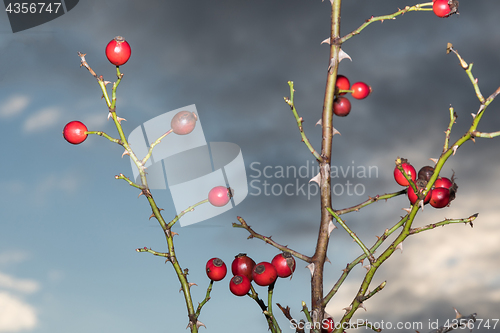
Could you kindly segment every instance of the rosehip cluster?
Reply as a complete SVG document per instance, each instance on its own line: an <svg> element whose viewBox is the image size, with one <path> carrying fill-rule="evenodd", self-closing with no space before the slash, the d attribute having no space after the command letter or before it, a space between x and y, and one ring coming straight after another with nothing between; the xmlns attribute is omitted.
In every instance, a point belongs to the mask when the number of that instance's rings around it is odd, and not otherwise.
<svg viewBox="0 0 500 333"><path fill-rule="evenodd" d="M237 296L244 296L250 292L252 280L259 286L268 286L274 283L278 277L283 278L291 276L295 269L295 260L291 254L286 251L275 256L271 262L261 262L256 264L254 260L243 253L238 254L233 261L231 265L231 271L233 275L229 284L229 288L232 293ZM219 281L223 279L227 272L226 266L222 260L218 258L211 258L206 265L206 272L208 277L214 281Z"/></svg>
<svg viewBox="0 0 500 333"><path fill-rule="evenodd" d="M458 14L458 8L459 2L456 0L433 0L433 11L435 15L441 18L448 17L452 15L453 14Z"/></svg>
<svg viewBox="0 0 500 333"><path fill-rule="evenodd" d="M452 176L451 180L445 177L440 177L436 180L432 189L428 192L423 200L424 204L430 203L431 206L435 208L443 208L448 206L455 197L455 194L458 188L457 184L453 181L454 177ZM434 172L434 168L431 166L424 166L419 170L418 174L413 166L405 159L401 159L401 166L403 170L413 182L414 182L419 193L423 191ZM418 196L410 185L408 181L396 165L394 171L394 178L399 185L408 187L407 188L408 199L412 205L418 200Z"/></svg>
<svg viewBox="0 0 500 333"><path fill-rule="evenodd" d="M370 86L363 82L356 82L351 87L349 79L343 75L337 75L336 84L336 97L333 104L333 113L338 116L345 117L350 113L351 109L351 104L349 100L345 97L342 96L346 94L346 92L340 92L340 90L349 91L352 97L356 99L363 99L367 97L372 91Z"/></svg>

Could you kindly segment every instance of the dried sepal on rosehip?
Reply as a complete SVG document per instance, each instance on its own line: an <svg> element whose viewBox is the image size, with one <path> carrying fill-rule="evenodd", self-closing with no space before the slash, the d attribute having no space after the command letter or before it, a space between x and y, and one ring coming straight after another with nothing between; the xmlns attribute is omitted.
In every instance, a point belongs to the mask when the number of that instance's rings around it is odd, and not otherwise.
<svg viewBox="0 0 500 333"><path fill-rule="evenodd" d="M276 269L279 278L286 278L292 275L295 269L296 265L296 264L295 260L291 254L287 252L284 252L277 255L272 259L271 263Z"/></svg>
<svg viewBox="0 0 500 333"><path fill-rule="evenodd" d="M219 258L212 258L207 262L206 267L206 271L207 275L211 280L215 281L219 281L223 279L226 275L227 271L227 268L224 262Z"/></svg>
<svg viewBox="0 0 500 333"><path fill-rule="evenodd" d="M239 296L243 296L247 294L250 291L251 287L251 283L249 279L246 276L242 275L235 275L231 280L229 286L230 290L234 295Z"/></svg>
<svg viewBox="0 0 500 333"><path fill-rule="evenodd" d="M260 286L267 286L275 282L277 278L277 272L275 267L271 263L267 262L261 262L254 267L252 274L253 281Z"/></svg>
<svg viewBox="0 0 500 333"><path fill-rule="evenodd" d="M434 0L433 3L433 11L435 15L441 18L448 17L452 15L453 14L458 14L458 10L459 2L456 0Z"/></svg>
<svg viewBox="0 0 500 333"><path fill-rule="evenodd" d="M411 186L409 186L407 191L408 197L409 200L412 205L418 200L418 195L416 194ZM417 189L420 194L425 188L428 182L422 179L418 179L415 183ZM429 203L430 199L431 201L432 190L431 188L423 200L425 204Z"/></svg>

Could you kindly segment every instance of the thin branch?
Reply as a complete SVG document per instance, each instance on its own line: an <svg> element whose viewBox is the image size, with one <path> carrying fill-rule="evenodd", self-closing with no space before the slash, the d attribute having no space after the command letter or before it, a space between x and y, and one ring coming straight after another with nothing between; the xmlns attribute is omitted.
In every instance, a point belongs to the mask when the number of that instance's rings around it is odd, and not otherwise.
<svg viewBox="0 0 500 333"><path fill-rule="evenodd" d="M338 215L341 215L355 211L359 211L360 209L378 201L382 200L386 200L386 201L391 198L404 194L408 191L404 189L397 192L390 193L382 195L377 195L373 197L369 197L369 199L357 205L347 208L336 210L333 211Z"/></svg>
<svg viewBox="0 0 500 333"><path fill-rule="evenodd" d="M142 165L146 165L145 164L150 157L151 157L153 150L154 147L161 142L161 140L174 131L171 129L161 136L151 144L147 155L145 156L141 162Z"/></svg>
<svg viewBox="0 0 500 333"><path fill-rule="evenodd" d="M432 7L433 3L429 2L430 3L424 3L413 6L407 6L403 9L401 9L396 12L392 14L374 17L374 16L367 20L358 28L340 39L340 43L343 43L354 36L358 34L369 25L372 23L379 21L383 22L385 20L395 20L397 16L404 14L411 11L433 11Z"/></svg>
<svg viewBox="0 0 500 333"><path fill-rule="evenodd" d="M476 95L481 103L481 104L485 104L485 100L479 88L477 78L474 78L472 71L473 64L468 64L453 47L452 43L448 43L447 46L447 53L453 52L458 58L460 62L461 66L466 72L470 80L473 85Z"/></svg>
<svg viewBox="0 0 500 333"><path fill-rule="evenodd" d="M500 136L500 131L496 132L487 133L483 132L480 132L475 130L471 132L471 135L474 137L490 138L494 138L495 137Z"/></svg>
<svg viewBox="0 0 500 333"><path fill-rule="evenodd" d="M166 257L166 262L171 260L171 255L168 253L158 252L146 247L143 248L137 248L136 251L139 252L147 252L152 254L156 256Z"/></svg>
<svg viewBox="0 0 500 333"><path fill-rule="evenodd" d="M120 173L120 174L115 176L115 179L121 179L125 180L128 184L139 189L143 190L144 188L143 186L133 182L127 177Z"/></svg>
<svg viewBox="0 0 500 333"><path fill-rule="evenodd" d="M299 116L294 103L294 92L293 83L292 81L288 81L288 82L290 89L290 98L284 97L285 101L290 107L292 111L297 122L298 127L303 141L310 151L320 163L323 160L319 153L313 148L303 129L302 122L303 124L303 118Z"/></svg>
<svg viewBox="0 0 500 333"><path fill-rule="evenodd" d="M309 263L313 262L311 258L305 255L291 249L287 246L281 245L272 240L271 237L264 236L254 231L246 222L243 218L238 216L237 218L240 223L233 223L232 226L238 228L243 228L247 230L250 234L247 239L256 238L260 239L269 244L279 249L284 252L287 252L291 254L295 257Z"/></svg>
<svg viewBox="0 0 500 333"><path fill-rule="evenodd" d="M375 259L370 251L359 238L345 223L332 209L328 207L327 209L330 213L337 221L349 234L353 239L361 248L371 263L375 260Z"/></svg>
<svg viewBox="0 0 500 333"><path fill-rule="evenodd" d="M212 280L211 280L207 289L206 295L203 301L200 303L199 304L195 314L197 318L199 316L202 308L210 299L211 298L210 296L212 289L214 281Z"/></svg>
<svg viewBox="0 0 500 333"><path fill-rule="evenodd" d="M449 143L450 135L453 124L455 124L458 116L457 115L452 106L449 108L450 116L450 121L447 129L445 132L446 136L445 137L445 142L443 148L443 152L445 152L448 148L449 150Z"/></svg>
<svg viewBox="0 0 500 333"><path fill-rule="evenodd" d="M462 223L469 224L472 228L473 226L473 221L478 217L478 213L476 213L467 218L461 219L447 219L440 222L429 224L425 226L421 227L415 228L410 229L410 235L419 233L423 231L430 230L431 230L437 227L447 225L447 224Z"/></svg>
<svg viewBox="0 0 500 333"><path fill-rule="evenodd" d="M110 136L104 132L100 131L87 131L84 133L89 134L93 134L107 138L108 140L112 142L123 146L123 144L121 140L120 139L116 139Z"/></svg>
<svg viewBox="0 0 500 333"><path fill-rule="evenodd" d="M209 201L208 198L206 199L201 201L191 206L184 210L178 215L167 224L169 225L166 225L166 229L170 229L180 218L188 212L190 212L194 211L194 208Z"/></svg>

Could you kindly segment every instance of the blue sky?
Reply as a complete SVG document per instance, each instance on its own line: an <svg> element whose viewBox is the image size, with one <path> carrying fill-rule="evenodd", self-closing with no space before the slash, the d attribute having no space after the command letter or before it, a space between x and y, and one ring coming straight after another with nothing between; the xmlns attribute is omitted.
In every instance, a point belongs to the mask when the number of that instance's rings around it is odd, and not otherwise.
<svg viewBox="0 0 500 333"><path fill-rule="evenodd" d="M115 79L115 69L104 56L104 47L115 35L123 35L132 46L132 59L121 68L125 76L119 88L117 110L127 134L145 122L168 111L195 104L208 142L233 142L241 148L249 180L266 180L277 188L292 184L307 184L310 177L265 177L255 170L279 171L279 167L312 168L313 158L301 141L293 116L282 98L289 95L288 80L295 81L295 101L307 134L316 149L320 148L320 128L314 124L320 119L329 48L319 43L329 36L329 1L148 1L89 1L83 1L61 18L13 35L5 12L0 16L0 148L4 161L1 174L0 291L0 332L127 332L183 332L188 322L179 285L171 265L149 254L134 252L140 246L166 251L161 228L152 220L146 199L114 175L132 173L128 157L121 158L122 148L94 135L76 147L65 142L60 133L67 122L81 119L89 128L116 135L96 81L85 69L79 68L78 51L87 53L87 61L98 74L111 81ZM347 118L334 118L334 126L343 134L334 138L332 164L339 167L373 168L379 172L363 178L341 174L333 180L340 188L349 181L364 194L334 196L334 208L349 207L371 196L400 190L392 176L396 156L408 157L417 169L439 156L449 119L448 106L453 105L459 117L451 135L454 140L466 131L479 105L471 84L454 55L445 55L446 42L451 42L468 62L474 62L473 70L485 97L498 88L500 29L497 16L500 4L491 0L461 1L460 14L443 20L428 12L404 14L393 21L373 24L343 46L354 61L342 61L339 71L354 81L365 81L373 87L373 94L363 101L351 100L353 109ZM414 224L420 226L447 218L462 218L480 212L473 229L463 225L453 225L416 235L405 241L403 253L395 253L378 272L371 289L386 279L387 287L356 316L376 322L423 322L422 332L429 332L428 321L452 319L454 306L465 314L476 312L485 320L498 318L500 298L499 244L498 140L478 139L475 144L468 141L446 165L442 175L456 174L459 192L451 207L439 210L426 207ZM189 227L176 227L176 251L183 266L188 268L195 303L202 301L209 282L204 270L207 259L220 256L228 265L237 253L246 252L256 261L270 261L279 251L256 240L248 240L246 231L230 227L240 215L257 231L308 255L313 254L319 219L319 196L258 194L253 187L240 205L214 218ZM266 331L265 321L256 303L247 297L237 298L228 291L229 276L214 285L212 296L199 317L209 332ZM403 215L408 199L399 197L345 216L347 223L369 244ZM373 15L385 15L414 2L391 0L382 2L352 0L343 2L342 33L348 33ZM358 246L339 228L332 233L325 273L325 290L334 284L346 264L361 253ZM300 302L310 302L309 287L310 273L300 261L292 280L279 280L273 300L291 307L293 315L301 319ZM339 319L359 286L364 270L357 266L326 310ZM486 132L500 130L497 102L492 103L479 128ZM169 191L152 192L168 220L176 214ZM291 332L284 316L277 314L283 330ZM256 289L264 297L265 288Z"/></svg>

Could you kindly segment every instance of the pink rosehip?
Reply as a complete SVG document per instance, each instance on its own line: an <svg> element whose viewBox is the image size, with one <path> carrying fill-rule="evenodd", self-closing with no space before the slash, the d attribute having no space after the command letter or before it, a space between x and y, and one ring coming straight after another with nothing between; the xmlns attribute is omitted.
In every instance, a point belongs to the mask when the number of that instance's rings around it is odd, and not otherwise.
<svg viewBox="0 0 500 333"><path fill-rule="evenodd" d="M217 207L221 207L226 205L229 201L231 196L230 189L224 186L218 186L211 189L208 195L208 199L211 204Z"/></svg>
<svg viewBox="0 0 500 333"><path fill-rule="evenodd" d="M197 118L196 114L192 112L186 111L180 111L172 118L171 123L171 127L174 133L180 135L185 135L191 133L194 129L196 124Z"/></svg>

